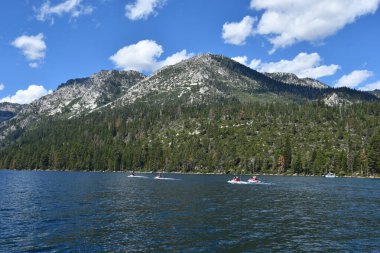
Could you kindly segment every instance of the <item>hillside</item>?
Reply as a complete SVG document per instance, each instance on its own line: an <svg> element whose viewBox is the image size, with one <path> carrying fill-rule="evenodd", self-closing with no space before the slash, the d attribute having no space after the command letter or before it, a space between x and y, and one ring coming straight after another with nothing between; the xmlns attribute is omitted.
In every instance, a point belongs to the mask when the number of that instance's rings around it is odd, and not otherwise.
<svg viewBox="0 0 380 253"><path fill-rule="evenodd" d="M70 80L58 87L56 91L33 102L28 106L23 107L18 111L18 115L11 120L0 124L0 140L17 130L23 130L33 125L33 123L43 118L51 116L57 118L61 117L66 118L77 116L83 113L87 113L115 100L125 94L128 89L146 77L144 75L135 71L102 71L89 77Z"/></svg>
<svg viewBox="0 0 380 253"><path fill-rule="evenodd" d="M300 78L298 77L294 74L288 73L277 72L273 73L264 73L264 74L273 79L287 84L302 86L317 88L324 89L329 87L329 86L317 80L310 78Z"/></svg>
<svg viewBox="0 0 380 253"><path fill-rule="evenodd" d="M0 103L0 123L4 121L6 121L16 116L22 109L27 107L26 105L22 105L13 103L3 102L5 103Z"/></svg>
<svg viewBox="0 0 380 253"><path fill-rule="evenodd" d="M252 172L320 174L330 170L343 174L359 174L364 175L376 173L378 169L374 164L371 140L378 134L380 123L380 104L375 95L346 88L332 89L315 80L299 78L290 74L262 74L223 56L203 54L162 69L148 77L134 71L103 71L86 78L69 80L52 93L30 104L0 124L1 135L0 168L14 168L82 170L159 170L163 168L169 171L202 172L218 171L225 173L240 170ZM290 149L293 156L282 158Z"/></svg>
<svg viewBox="0 0 380 253"><path fill-rule="evenodd" d="M243 104L234 100L225 100L218 103L197 106L174 104L167 104L160 107L138 103L123 108L101 111L67 120L51 120L39 123L38 127L32 129L23 134L15 144L0 150L0 168L16 168L101 171L106 170L133 170L158 171L164 168L166 171L231 173L242 170L247 173L259 172L272 173L295 173L319 175L329 170L344 175L367 175L380 172L376 167L369 167L369 163L373 157L369 143L379 131L380 119L380 104L359 104L346 107L328 107L322 104L289 104L285 107L282 103L268 104ZM291 150L291 157L281 161L286 149Z"/></svg>
<svg viewBox="0 0 380 253"><path fill-rule="evenodd" d="M329 87L316 80L308 78L304 79L300 79L291 74L286 75L293 78L285 78L283 73L279 78L278 74L263 74L221 55L203 54L162 69L130 88L125 95L116 101L115 104L123 105L132 103L140 99L158 103L163 102L180 100L180 101L191 104L196 103L206 103L217 100L221 98L235 98L243 102L300 102L322 100L334 94L353 103L364 101L373 101L378 99L370 94L345 88L335 89Z"/></svg>
<svg viewBox="0 0 380 253"><path fill-rule="evenodd" d="M376 89L378 90L369 91L371 92L368 92L375 96L379 98L380 100L380 90Z"/></svg>

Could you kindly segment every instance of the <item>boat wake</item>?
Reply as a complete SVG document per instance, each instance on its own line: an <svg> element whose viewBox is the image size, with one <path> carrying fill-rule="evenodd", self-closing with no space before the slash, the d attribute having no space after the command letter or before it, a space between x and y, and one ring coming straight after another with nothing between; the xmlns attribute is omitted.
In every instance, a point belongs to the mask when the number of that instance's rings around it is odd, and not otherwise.
<svg viewBox="0 0 380 253"><path fill-rule="evenodd" d="M255 182L249 181L242 181L228 180L230 181L226 181L231 184L247 185L274 185L271 183L267 183L259 181Z"/></svg>
<svg viewBox="0 0 380 253"><path fill-rule="evenodd" d="M231 180L227 181L228 183L233 184L237 184L246 185L251 183L244 181L240 181Z"/></svg>
<svg viewBox="0 0 380 253"><path fill-rule="evenodd" d="M135 178L148 179L149 177L144 176L130 175L127 177L131 178Z"/></svg>
<svg viewBox="0 0 380 253"><path fill-rule="evenodd" d="M172 180L177 181L175 180L179 180L181 179L172 178L158 177L154 177L155 180Z"/></svg>

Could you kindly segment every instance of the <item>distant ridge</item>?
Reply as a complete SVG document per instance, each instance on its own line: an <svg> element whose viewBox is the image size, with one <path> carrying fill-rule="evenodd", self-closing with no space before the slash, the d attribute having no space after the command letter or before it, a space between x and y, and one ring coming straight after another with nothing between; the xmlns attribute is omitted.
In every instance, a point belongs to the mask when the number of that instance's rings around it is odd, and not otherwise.
<svg viewBox="0 0 380 253"><path fill-rule="evenodd" d="M138 101L152 105L153 104L161 105L167 103L196 105L213 103L222 99L232 99L245 103L257 102L262 103L274 102L285 103L304 103L318 101L330 106L347 105L366 101L378 102L377 93L370 93L344 88L334 89L316 80L309 78L298 78L295 74L283 73L260 73L223 55L201 54L173 65L162 68L148 77L136 71L103 70L89 77L72 79L62 84L53 92L25 106L13 106L15 110L3 110L0 125L0 139L4 139L8 135L16 130L21 132L45 117L67 119L84 115L103 108L122 108Z"/></svg>

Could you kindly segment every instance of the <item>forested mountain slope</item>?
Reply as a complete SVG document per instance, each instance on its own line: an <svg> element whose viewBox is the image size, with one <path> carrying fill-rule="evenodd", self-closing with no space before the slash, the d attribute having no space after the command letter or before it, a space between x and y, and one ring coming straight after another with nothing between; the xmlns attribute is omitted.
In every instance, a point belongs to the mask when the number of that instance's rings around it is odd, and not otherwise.
<svg viewBox="0 0 380 253"><path fill-rule="evenodd" d="M203 54L162 69L148 77L134 71L102 71L88 78L70 80L55 91L25 107L12 118L0 123L1 136L0 145L0 167L21 169L96 170L158 170L195 172L226 171L319 174L332 171L342 174L355 174L366 175L380 172L380 165L375 155L380 153L376 139L379 134L380 118L380 100L372 94L344 88L335 89L326 87L316 80L302 79L290 74L262 74L223 56Z"/></svg>

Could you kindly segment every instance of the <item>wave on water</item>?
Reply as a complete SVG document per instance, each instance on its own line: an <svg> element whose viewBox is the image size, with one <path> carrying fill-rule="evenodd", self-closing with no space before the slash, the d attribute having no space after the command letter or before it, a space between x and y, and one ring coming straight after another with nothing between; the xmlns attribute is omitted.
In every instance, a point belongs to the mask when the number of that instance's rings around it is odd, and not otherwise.
<svg viewBox="0 0 380 253"><path fill-rule="evenodd" d="M182 179L170 178L158 177L160 178L156 177L153 179L160 180L180 180Z"/></svg>
<svg viewBox="0 0 380 253"><path fill-rule="evenodd" d="M150 177L144 176L130 175L127 177L132 178L136 178L147 179Z"/></svg>

